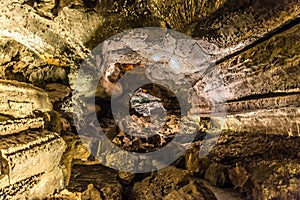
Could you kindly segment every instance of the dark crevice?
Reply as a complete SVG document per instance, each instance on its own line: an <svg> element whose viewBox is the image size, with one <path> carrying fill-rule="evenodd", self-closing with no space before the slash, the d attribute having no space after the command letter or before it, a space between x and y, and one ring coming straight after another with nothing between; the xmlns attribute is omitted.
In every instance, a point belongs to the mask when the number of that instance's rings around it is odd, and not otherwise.
<svg viewBox="0 0 300 200"><path fill-rule="evenodd" d="M54 136L56 137L50 138L46 141L41 141L35 144L32 144L27 147L24 149L20 149L13 152L5 153L5 154L7 157L13 155L17 155L17 154L27 150L31 150L37 147L39 147L45 144L48 144L58 139L59 136ZM17 133L20 134L26 134L26 131L22 131L24 132ZM15 134L15 137L17 137L17 134ZM38 130L40 129L35 129Z"/></svg>
<svg viewBox="0 0 300 200"><path fill-rule="evenodd" d="M264 42L268 40L274 36L288 30L297 25L300 23L300 16L296 18L287 22L280 27L277 28L272 31L268 32L266 35L261 38L258 39L252 43L246 46L242 49L235 52L220 59L221 60L216 61L216 65L217 65L227 60L244 52Z"/></svg>
<svg viewBox="0 0 300 200"><path fill-rule="evenodd" d="M232 100L225 101L228 103L237 102L241 101L254 100L268 98L278 97L294 95L296 94L300 95L300 92L289 92L291 93L285 92L282 92L278 93L269 93L261 94L251 95L236 99Z"/></svg>

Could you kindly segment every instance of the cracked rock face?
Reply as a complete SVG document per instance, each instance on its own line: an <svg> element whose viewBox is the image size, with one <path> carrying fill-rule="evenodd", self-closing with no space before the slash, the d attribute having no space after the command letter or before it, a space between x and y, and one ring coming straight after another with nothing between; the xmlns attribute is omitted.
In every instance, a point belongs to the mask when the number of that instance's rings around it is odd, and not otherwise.
<svg viewBox="0 0 300 200"><path fill-rule="evenodd" d="M4 199L31 198L41 198L52 193L54 190L63 188L62 178L63 179L61 168L59 168L59 160L65 148L64 142L57 134L46 132L41 133L37 132L32 132L30 133L25 133L21 135L15 135L8 138L1 138L1 180L0 179L2 188L0 190ZM8 188L15 187L15 184L19 186L14 190L7 192ZM35 179L30 185L25 183L31 179ZM45 157L47 157L47 161L43 161Z"/></svg>
<svg viewBox="0 0 300 200"><path fill-rule="evenodd" d="M78 0L74 1L66 0L0 0L0 199L14 199L55 197L69 199L225 199L300 199L299 158L300 114L299 21L300 9L298 1L256 0L211 0L190 1L128 0ZM128 126L131 117L140 125L149 126L148 117L152 115L157 107L163 110L167 104L156 89L147 94L142 87L128 100L134 113L128 118L122 118L125 125L139 133L132 137L125 133L113 119L110 98L113 94L118 97L125 93L130 81L126 80L124 86L118 82L132 72L139 74L141 68L147 68L143 77L165 83L173 79L180 84L186 80L197 94L187 100L192 104L187 110L190 115L180 119L176 113L167 117L166 129L158 130L155 137L143 138L136 137L144 132L137 126ZM134 152L145 152L157 150L178 133L179 120L196 121L198 134L188 151L168 168L149 174L136 174L117 172L100 165L107 163L118 166L124 158L128 160L128 168L140 161L128 159L124 154L108 151L102 139L90 133L100 130L96 122L100 123L104 133L103 137L119 147ZM132 28L157 27L170 28L192 37L177 37L166 30L156 32L153 37L147 29L136 33ZM76 100L80 113L79 122L84 137L77 138L73 116L72 98ZM199 153L205 143L213 145L210 154L203 158ZM166 92L170 100L169 107L178 108L173 95ZM245 196L240 197L233 192L226 193L221 187L228 187ZM176 153L183 145L175 145L171 152ZM86 71L79 71L82 63L87 65ZM74 80L78 74L82 77L75 86ZM92 150L98 154L101 162L93 157ZM114 40L109 37L127 31ZM92 53L99 53L102 57L88 56ZM154 160L152 164L158 167L162 164ZM215 137L216 130L221 133L221 138ZM224 123L216 123L224 116ZM96 46L104 41L101 49ZM165 154L166 161L172 155ZM64 188L61 193L52 195Z"/></svg>
<svg viewBox="0 0 300 200"><path fill-rule="evenodd" d="M193 33L192 34L193 37L198 37L200 41L208 50L213 55L214 59L218 60L235 52L251 44L260 43L256 41L267 36L286 25L288 30L290 22L292 25L299 15L299 3L296 1L274 1L270 0L266 1L262 0L250 1L247 0L237 1L228 0L220 9L213 13L211 17L198 21Z"/></svg>
<svg viewBox="0 0 300 200"><path fill-rule="evenodd" d="M204 72L211 63L210 58L198 43L194 40L178 32L156 28L147 28L143 29L135 29L115 36L105 41L95 48L92 55L85 60L80 69L75 76L70 77L71 87L84 95L88 97L93 95L105 98L112 96L113 88L117 87L114 97L122 94L122 89L116 83L126 71L133 70L133 74L141 73L143 75L143 70L145 75L141 77L141 83L143 83L143 78L147 78L151 80L168 86L177 90L176 86L185 84L185 77L196 72ZM97 90L95 95L95 85ZM125 68L131 66L131 69ZM144 65L145 69L141 69Z"/></svg>
<svg viewBox="0 0 300 200"><path fill-rule="evenodd" d="M39 117L37 118L14 119L9 119L5 120L0 123L0 135L5 135L17 133L26 130L31 129L35 129L39 128L44 127L44 123L45 125L43 118Z"/></svg>
<svg viewBox="0 0 300 200"><path fill-rule="evenodd" d="M62 170L60 166L60 160L66 147L62 138L56 133L45 130L46 124L50 123L51 119L47 117L47 113L52 111L53 106L46 92L41 89L28 84L16 81L0 80L1 100L1 107L0 112L1 116L0 129L0 193L1 199L43 198L64 187Z"/></svg>

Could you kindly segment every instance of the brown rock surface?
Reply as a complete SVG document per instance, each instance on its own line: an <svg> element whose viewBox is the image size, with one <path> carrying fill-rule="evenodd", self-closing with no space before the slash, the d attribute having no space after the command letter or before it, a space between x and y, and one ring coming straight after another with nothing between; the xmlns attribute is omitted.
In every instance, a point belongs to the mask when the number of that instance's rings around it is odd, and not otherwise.
<svg viewBox="0 0 300 200"><path fill-rule="evenodd" d="M184 178L188 173L187 171L180 170L174 167L167 167L167 168L157 171L157 175L154 171L151 176L146 178L141 181L134 184L134 186L130 192L130 193L126 195L129 199L149 199L154 200L162 199L168 194L174 190L176 190L177 186Z"/></svg>
<svg viewBox="0 0 300 200"><path fill-rule="evenodd" d="M50 83L46 85L45 89L49 96L49 97L53 103L56 102L62 101L62 100L70 95L71 91L72 90L68 87L64 85L56 83Z"/></svg>
<svg viewBox="0 0 300 200"><path fill-rule="evenodd" d="M99 194L94 190L96 189L99 191L101 199L122 199L122 188L121 184L117 180L117 172L114 170L108 168L101 165L74 165L72 169L72 173L68 189L70 191L84 192L89 186L87 185L93 184L94 186L93 192Z"/></svg>
<svg viewBox="0 0 300 200"><path fill-rule="evenodd" d="M205 177L202 172L195 172L202 176L203 176L213 184L220 180L226 181L233 185L237 190L244 194L246 199L268 199L272 198L283 199L297 199L299 195L299 190L294 188L299 188L299 151L299 137L290 137L275 135L260 135L253 133L233 133L228 132L222 134L216 145L207 157L203 159L197 160L192 164L201 166L204 160L207 162L211 163L208 168L204 168L205 172Z"/></svg>
<svg viewBox="0 0 300 200"><path fill-rule="evenodd" d="M83 200L102 200L100 192L92 185L94 184L90 184L87 186L87 190L86 190L82 193L81 198Z"/></svg>
<svg viewBox="0 0 300 200"><path fill-rule="evenodd" d="M191 175L207 179L212 184L221 187L232 187L249 199L300 199L300 182L299 178L300 94L299 41L300 33L299 16L300 12L299 1L263 0L215 0L211 1L155 0L120 1L112 0L78 0L74 1L66 0L54 1L0 0L0 79L0 93L0 199L44 198L68 185L70 192L63 190L58 198L77 199L222 199L225 190L214 187ZM127 159L129 168L136 164L139 160L132 160L121 153L117 154L107 148L107 144L91 134L95 130L100 130L95 125L96 118L103 122L106 136L114 142L132 149L138 149L146 152L154 146L137 138L132 139L124 134L117 135L118 128L109 115L109 108L102 98L108 98L114 86L118 86L119 94L123 92L121 86L116 83L120 72L119 68L100 82L97 101L100 105L84 104L82 111L89 120L81 121L84 127L82 140L86 147L71 132L75 132L71 110L70 92L81 103L82 97L74 92L74 77L83 59L102 41L116 33L133 28L148 26L161 26L178 30L194 37L193 47L198 45L203 55L189 55L190 45L177 46L183 56L197 60L196 65L209 63L210 67L205 71L181 65L180 70L164 72L164 68L151 71L150 75L163 79L173 76L187 78L192 83L199 96L201 110L193 112L193 117L199 119L199 137L187 154L173 164L180 168L170 167L148 174L121 173L98 164L110 164L119 167L123 159ZM150 60L143 55L133 54L119 59L129 68ZM204 135L209 143L218 142L208 156L202 159L199 153ZM224 124L216 124L217 118L211 117L211 109L222 107L222 103L226 109ZM90 95L90 79L94 74L86 74L80 85L85 97ZM210 92L224 97L227 102L209 102ZM212 129L225 130L217 142L213 137ZM61 163L65 168L60 168L60 159L66 147L65 142L58 134L71 134L64 137L68 146ZM156 137L154 144L166 143L165 138ZM230 192L224 199L234 199ZM169 43L160 48L166 49L170 47ZM153 159L153 165L161 165ZM98 117L92 115L94 109ZM93 155L99 156L99 160L95 159ZM166 159L171 155L163 155Z"/></svg>
<svg viewBox="0 0 300 200"><path fill-rule="evenodd" d="M180 0L170 1L172 0L163 1L155 0L151 0L149 3L150 10L152 14L160 19L173 29L180 31L190 31L191 25L197 21L206 18L219 9L227 0L211 0L213 1L203 0L198 1L196 0L186 1Z"/></svg>
<svg viewBox="0 0 300 200"><path fill-rule="evenodd" d="M214 163L210 165L209 166L206 171L204 178L209 181L212 185L220 187L228 187L230 183L229 180L228 170L226 166L220 164Z"/></svg>
<svg viewBox="0 0 300 200"><path fill-rule="evenodd" d="M200 181L196 179L192 179L185 185L180 188L180 189L173 191L163 198L165 200L171 200L175 199L182 200L217 200L217 199L211 191Z"/></svg>
<svg viewBox="0 0 300 200"><path fill-rule="evenodd" d="M228 0L225 4L210 17L197 22L195 28L192 33L193 37L198 37L204 45L213 56L215 60L221 59L244 48L249 48L248 45L261 43L259 40L269 37L274 32L279 29L284 25L291 23L295 20L297 24L297 18L299 18L299 2L295 1L267 0L257 0L253 1L243 0L240 1ZM215 45L209 44L205 45L207 41Z"/></svg>
<svg viewBox="0 0 300 200"><path fill-rule="evenodd" d="M194 88L201 96L208 97L211 92L218 93L222 93L227 102L225 105L227 112L226 122L227 128L236 131L242 131L273 134L298 135L299 133L298 123L299 119L299 73L299 55L297 50L299 38L299 24L249 49L244 51L237 55L220 63L206 72L204 76L195 84ZM214 108L211 102L204 102L200 112L205 113ZM216 81L217 76L221 81ZM272 51L266 51L266 49L272 49ZM280 123L282 126L275 126Z"/></svg>

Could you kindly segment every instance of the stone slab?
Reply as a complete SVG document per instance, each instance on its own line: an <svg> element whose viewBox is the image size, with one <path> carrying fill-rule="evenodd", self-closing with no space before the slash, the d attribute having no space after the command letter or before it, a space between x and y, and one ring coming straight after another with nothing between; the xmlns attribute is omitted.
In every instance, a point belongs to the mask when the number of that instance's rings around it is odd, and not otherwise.
<svg viewBox="0 0 300 200"><path fill-rule="evenodd" d="M52 105L50 100L48 97L47 93L40 89L29 84L23 83L17 81L5 80L0 80L0 114L5 115L11 116L15 118L22 118L30 116L33 116L35 111L46 112L52 110Z"/></svg>
<svg viewBox="0 0 300 200"><path fill-rule="evenodd" d="M62 170L59 166L62 155L66 148L66 145L64 141L58 134L44 130L42 131L36 131L26 132L5 136L0 136L0 162L1 166L0 183L0 193L7 195L16 198L19 196L23 198L32 198L36 196L44 197L51 194L56 190L60 189L64 186L63 179ZM14 188L16 186L23 188L22 190L17 190L11 194L12 189L9 193L7 188ZM27 182L33 182L30 184L32 187L27 188Z"/></svg>
<svg viewBox="0 0 300 200"><path fill-rule="evenodd" d="M0 122L0 136L5 135L13 134L30 129L44 128L44 122L43 118L39 117L37 118L28 118L18 119L14 119L3 121Z"/></svg>

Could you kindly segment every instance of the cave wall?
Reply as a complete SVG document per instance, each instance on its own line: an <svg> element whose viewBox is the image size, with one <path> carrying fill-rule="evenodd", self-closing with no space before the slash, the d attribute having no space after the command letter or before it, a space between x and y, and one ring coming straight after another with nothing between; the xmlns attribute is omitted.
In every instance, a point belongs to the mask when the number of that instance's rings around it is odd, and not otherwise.
<svg viewBox="0 0 300 200"><path fill-rule="evenodd" d="M72 109L70 97L73 87L73 79L81 63L98 44L113 35L132 28L153 26L173 29L193 37L215 64L208 71L186 74L201 101L200 109L192 110L193 115L210 117L211 111L219 107L218 102L209 102L204 99L212 92L222 94L226 101L225 105L226 111L225 123L219 128L223 131L232 131L236 133L244 133L297 138L300 134L300 117L299 102L300 97L299 38L299 21L300 7L298 1L247 1L222 0L208 1L158 1L154 0L120 1L73 1L61 0L57 1L3 0L0 4L0 117L1 156L0 193L3 198L43 197L63 188L69 181L73 159L88 159L89 154L84 151L77 156L74 152L74 141L67 136L72 131ZM277 193L263 193L263 187L255 186L257 191L256 198L267 199L268 194L276 197ZM284 163L288 166L293 165L297 170L297 159ZM66 148L65 159L60 164L60 159ZM296 190L297 180L291 188L286 190ZM245 185L237 182L238 187L241 188ZM84 105L87 112L90 105ZM18 187L16 191L9 189ZM298 175L293 173L293 179ZM208 172L207 179L211 180ZM215 154L219 156L217 149Z"/></svg>

